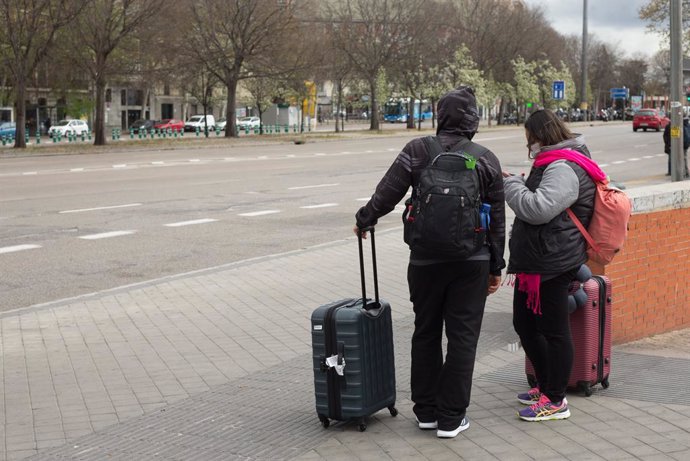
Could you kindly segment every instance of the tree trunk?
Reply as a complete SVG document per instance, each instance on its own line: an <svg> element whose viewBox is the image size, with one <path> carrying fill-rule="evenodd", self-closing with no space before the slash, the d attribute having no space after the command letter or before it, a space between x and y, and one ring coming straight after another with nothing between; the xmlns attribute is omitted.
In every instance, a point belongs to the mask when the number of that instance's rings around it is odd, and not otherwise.
<svg viewBox="0 0 690 461"><path fill-rule="evenodd" d="M371 97L371 113L370 130L374 131L378 131L380 128L379 122L378 105L376 90L376 78L374 78L369 80L370 91Z"/></svg>
<svg viewBox="0 0 690 461"><path fill-rule="evenodd" d="M497 118L497 124L499 125L503 125L504 107L504 102L503 98L500 98L499 109L498 115Z"/></svg>
<svg viewBox="0 0 690 461"><path fill-rule="evenodd" d="M16 120L15 118L16 126L15 141L14 148L26 148L26 134L25 130L26 112L25 102L26 98L26 83L22 77L16 80L16 101L15 105L16 109Z"/></svg>
<svg viewBox="0 0 690 461"><path fill-rule="evenodd" d="M410 96L407 107L407 118L406 125L407 129L414 129L414 107L415 103L414 98Z"/></svg>
<svg viewBox="0 0 690 461"><path fill-rule="evenodd" d="M95 136L94 145L99 146L106 145L105 124L104 116L105 114L105 86L106 88L105 80L100 74L96 79L96 114L93 132Z"/></svg>
<svg viewBox="0 0 690 461"><path fill-rule="evenodd" d="M430 99L432 111L432 121L431 119L432 125L432 129L434 129L435 131L436 125L436 101L433 97Z"/></svg>
<svg viewBox="0 0 690 461"><path fill-rule="evenodd" d="M337 84L337 105L335 113L335 132L337 133L344 130L344 126L342 126L342 130L340 124L345 122L340 120L340 108L342 104L343 89L342 80L339 80Z"/></svg>
<svg viewBox="0 0 690 461"><path fill-rule="evenodd" d="M226 83L227 96L226 101L227 106L226 109L226 120L225 137L237 137L238 135L236 123L235 111L236 99L237 79L233 78L229 78Z"/></svg>

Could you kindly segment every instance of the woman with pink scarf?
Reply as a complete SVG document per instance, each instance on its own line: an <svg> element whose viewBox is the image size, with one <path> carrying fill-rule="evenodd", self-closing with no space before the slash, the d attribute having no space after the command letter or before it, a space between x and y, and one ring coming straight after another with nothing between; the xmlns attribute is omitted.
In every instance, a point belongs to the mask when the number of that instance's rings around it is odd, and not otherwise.
<svg viewBox="0 0 690 461"><path fill-rule="evenodd" d="M592 179L602 179L606 176L592 160L582 137L572 133L554 113L548 110L540 110L533 113L524 124L529 158L535 160L527 178L504 172L504 188L507 203L516 215L509 238L510 257L507 272L515 276L513 311L513 323L522 345L535 370L537 386L517 396L519 401L528 406L518 412L520 418L527 421L543 421L569 418L570 413L565 395L573 360L573 348L570 332L568 306L568 287L581 265L587 261L586 241L566 212L569 207L586 228L592 216L595 185Z"/></svg>

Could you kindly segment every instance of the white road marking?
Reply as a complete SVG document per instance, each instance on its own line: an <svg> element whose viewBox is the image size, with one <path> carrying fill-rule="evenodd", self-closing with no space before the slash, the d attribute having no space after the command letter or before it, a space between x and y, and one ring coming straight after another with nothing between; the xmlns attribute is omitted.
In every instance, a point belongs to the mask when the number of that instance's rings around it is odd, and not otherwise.
<svg viewBox="0 0 690 461"><path fill-rule="evenodd" d="M22 244L24 245L20 245L5 247L0 247L0 254L16 252L25 250L41 248L41 246L39 245L27 244Z"/></svg>
<svg viewBox="0 0 690 461"><path fill-rule="evenodd" d="M264 160L268 159L268 156L264 155L265 156L259 156L255 158L259 160Z"/></svg>
<svg viewBox="0 0 690 461"><path fill-rule="evenodd" d="M633 162L638 161L641 159L639 158L629 158L628 161Z"/></svg>
<svg viewBox="0 0 690 461"><path fill-rule="evenodd" d="M609 164L603 163L604 164L599 164L599 167L602 168L609 166Z"/></svg>
<svg viewBox="0 0 690 461"><path fill-rule="evenodd" d="M189 162L200 162L200 159L189 159Z"/></svg>
<svg viewBox="0 0 690 461"><path fill-rule="evenodd" d="M261 211L244 213L239 214L239 216L250 217L260 216L265 215L271 214L280 213L280 210L263 210L265 211Z"/></svg>
<svg viewBox="0 0 690 461"><path fill-rule="evenodd" d="M78 209L59 211L58 214L74 213L103 210L121 208L140 206L143 205L140 203L133 203L129 204L109 206L81 209Z"/></svg>
<svg viewBox="0 0 690 461"><path fill-rule="evenodd" d="M78 237L81 239L94 240L108 238L133 234L137 231L131 230L125 231L115 231L96 234L87 235Z"/></svg>
<svg viewBox="0 0 690 461"><path fill-rule="evenodd" d="M39 173L36 171L32 171L28 172L23 172L22 175L36 175Z"/></svg>
<svg viewBox="0 0 690 461"><path fill-rule="evenodd" d="M320 184L316 185L300 186L289 187L288 190L297 190L314 188L338 186L340 184L338 183L331 183L329 184Z"/></svg>
<svg viewBox="0 0 690 461"><path fill-rule="evenodd" d="M84 171L84 168L74 168L69 170L71 171L69 172L80 172Z"/></svg>
<svg viewBox="0 0 690 461"><path fill-rule="evenodd" d="M388 149L387 150L387 151L392 152L398 151L399 150L394 148L390 148Z"/></svg>
<svg viewBox="0 0 690 461"><path fill-rule="evenodd" d="M633 146L635 148L639 148L648 146L650 144L638 144Z"/></svg>
<svg viewBox="0 0 690 461"><path fill-rule="evenodd" d="M621 164L627 162L624 160L622 161L615 161L611 163L615 165L617 164Z"/></svg>
<svg viewBox="0 0 690 461"><path fill-rule="evenodd" d="M294 158L297 156L293 154L289 154L285 156L287 157L285 158Z"/></svg>
<svg viewBox="0 0 690 461"><path fill-rule="evenodd" d="M152 161L151 164L154 165L162 165L165 163L162 161Z"/></svg>
<svg viewBox="0 0 690 461"><path fill-rule="evenodd" d="M326 154L324 153L315 153L314 156L326 156Z"/></svg>
<svg viewBox="0 0 690 461"><path fill-rule="evenodd" d="M518 135L515 136L506 136L498 137L480 138L475 141L476 142L480 142L497 140L508 139L520 138L524 136Z"/></svg>
<svg viewBox="0 0 690 461"><path fill-rule="evenodd" d="M164 224L164 226L169 227L179 227L183 226L201 224L213 222L217 222L218 220L217 219L207 218L202 218L204 219L200 219L180 222Z"/></svg>
<svg viewBox="0 0 690 461"><path fill-rule="evenodd" d="M656 156L648 155L647 156L643 156L644 159L651 159L655 157Z"/></svg>
<svg viewBox="0 0 690 461"><path fill-rule="evenodd" d="M312 205L302 206L299 208L303 209L314 209L321 208L338 206L338 204L336 203L326 203L322 204Z"/></svg>
<svg viewBox="0 0 690 461"><path fill-rule="evenodd" d="M356 199L356 201L363 202L369 201L370 199L370 197L365 197L367 198L360 198Z"/></svg>
<svg viewBox="0 0 690 461"><path fill-rule="evenodd" d="M665 157L668 155L666 154L656 154L656 157Z"/></svg>
<svg viewBox="0 0 690 461"><path fill-rule="evenodd" d="M352 152L348 151L344 151L340 152L340 154L349 154Z"/></svg>
<svg viewBox="0 0 690 461"><path fill-rule="evenodd" d="M126 168L127 166L127 164L115 164L117 165L112 165L112 168Z"/></svg>
<svg viewBox="0 0 690 461"><path fill-rule="evenodd" d="M590 151L590 154L594 155L597 154L604 152L600 150L596 151Z"/></svg>

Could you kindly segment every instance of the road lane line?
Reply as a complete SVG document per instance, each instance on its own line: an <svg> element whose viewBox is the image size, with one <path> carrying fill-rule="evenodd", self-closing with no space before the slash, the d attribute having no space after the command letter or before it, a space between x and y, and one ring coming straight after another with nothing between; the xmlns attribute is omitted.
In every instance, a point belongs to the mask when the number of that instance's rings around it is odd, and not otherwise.
<svg viewBox="0 0 690 461"><path fill-rule="evenodd" d="M328 184L321 184L315 185L299 186L289 187L288 190L298 190L314 188L327 187L331 187L341 185L338 183L332 183Z"/></svg>
<svg viewBox="0 0 690 461"><path fill-rule="evenodd" d="M647 156L643 156L644 159L651 159L655 157L656 156L648 155Z"/></svg>
<svg viewBox="0 0 690 461"><path fill-rule="evenodd" d="M299 208L303 209L313 209L331 207L338 206L338 204L336 203L326 203L322 204L312 205L302 206Z"/></svg>
<svg viewBox="0 0 690 461"><path fill-rule="evenodd" d="M609 166L609 164L605 163L603 163L598 165L600 166L598 167L603 168Z"/></svg>
<svg viewBox="0 0 690 461"><path fill-rule="evenodd" d="M22 175L36 175L39 173L36 171L32 171L28 172L23 172Z"/></svg>
<svg viewBox="0 0 690 461"><path fill-rule="evenodd" d="M74 168L70 169L70 172L80 172L84 171L84 168Z"/></svg>
<svg viewBox="0 0 690 461"><path fill-rule="evenodd" d="M162 165L165 163L162 161L152 161L151 164L154 165Z"/></svg>
<svg viewBox="0 0 690 461"><path fill-rule="evenodd" d="M265 211L260 211L244 213L239 214L239 216L247 217L251 217L260 216L271 214L280 213L280 210L263 210Z"/></svg>
<svg viewBox="0 0 690 461"><path fill-rule="evenodd" d="M115 231L96 234L87 235L78 237L81 239L90 240L94 240L108 238L133 234L137 231L131 230L125 231Z"/></svg>
<svg viewBox="0 0 690 461"><path fill-rule="evenodd" d="M196 158L194 159L189 159L189 162L195 163L196 162L200 162L200 159Z"/></svg>
<svg viewBox="0 0 690 461"><path fill-rule="evenodd" d="M355 200L361 202L366 202L370 200L371 197L368 197L364 198L359 198Z"/></svg>
<svg viewBox="0 0 690 461"><path fill-rule="evenodd" d="M115 164L117 165L112 165L112 168L120 169L122 168L126 168L127 166L127 164Z"/></svg>
<svg viewBox="0 0 690 461"><path fill-rule="evenodd" d="M205 219L200 219L180 222L164 224L164 226L169 227L179 227L183 226L201 224L213 222L217 222L219 220L215 219L209 218L203 218Z"/></svg>
<svg viewBox="0 0 690 461"><path fill-rule="evenodd" d="M628 158L630 159L626 159L631 162L639 161L641 159L639 158Z"/></svg>
<svg viewBox="0 0 690 461"><path fill-rule="evenodd" d="M612 164L614 164L614 165L626 163L626 161L624 160L622 161L613 161Z"/></svg>
<svg viewBox="0 0 690 461"><path fill-rule="evenodd" d="M40 245L28 244L22 244L24 245L20 245L5 247L0 247L0 254L2 254L16 252L25 250L41 248L41 246Z"/></svg>
<svg viewBox="0 0 690 461"><path fill-rule="evenodd" d="M59 211L58 213L60 214L75 213L92 211L96 211L112 209L140 206L143 204L141 203L129 203L131 204L116 205L112 206L94 207L95 208L78 209Z"/></svg>

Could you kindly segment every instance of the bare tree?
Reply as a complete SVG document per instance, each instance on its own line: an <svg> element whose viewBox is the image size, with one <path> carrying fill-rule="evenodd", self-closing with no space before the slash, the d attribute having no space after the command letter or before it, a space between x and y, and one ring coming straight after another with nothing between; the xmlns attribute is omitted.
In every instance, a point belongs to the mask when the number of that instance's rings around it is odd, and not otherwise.
<svg viewBox="0 0 690 461"><path fill-rule="evenodd" d="M251 105L256 108L259 114L260 124L259 131L262 135L264 131L263 120L263 115L273 102L278 93L278 83L275 79L267 77L254 77L256 78L251 78L246 81L245 88L251 95Z"/></svg>
<svg viewBox="0 0 690 461"><path fill-rule="evenodd" d="M118 75L125 63L130 62L124 54L119 52L125 47L125 41L136 39L136 32L148 22L165 4L163 0L91 0L79 16L76 27L72 28L68 36L71 42L69 53L74 63L88 74L95 86L95 121L93 129L95 137L94 145L106 145L105 126L105 92L107 83L114 75Z"/></svg>
<svg viewBox="0 0 690 461"><path fill-rule="evenodd" d="M297 16L299 5L294 2L279 2L275 0L198 0L191 3L192 32L187 40L189 48L195 51L205 67L217 77L226 87L227 99L226 117L227 121L225 136L236 136L235 111L237 87L241 80L252 77L278 75L283 64L288 68L293 64L289 59L293 55L289 47L298 47L300 43L294 41L301 24Z"/></svg>
<svg viewBox="0 0 690 461"><path fill-rule="evenodd" d="M379 130L377 83L377 78L381 70L394 66L401 55L403 49L411 45L414 39L413 31L423 4L423 0L343 0L327 5L327 13L331 21L337 25L333 30L338 48L346 55L354 71L369 84L371 111L370 130Z"/></svg>
<svg viewBox="0 0 690 461"><path fill-rule="evenodd" d="M0 0L0 61L5 69L8 69L13 81L16 113L16 127L15 148L26 148L25 122L26 116L26 93L28 84L37 67L45 57L58 31L72 21L84 3L71 0Z"/></svg>

